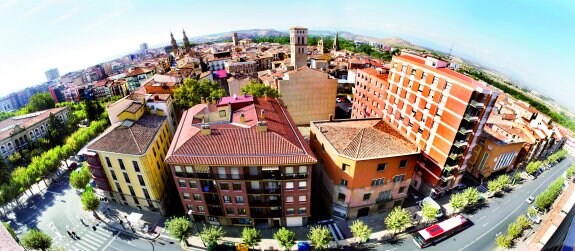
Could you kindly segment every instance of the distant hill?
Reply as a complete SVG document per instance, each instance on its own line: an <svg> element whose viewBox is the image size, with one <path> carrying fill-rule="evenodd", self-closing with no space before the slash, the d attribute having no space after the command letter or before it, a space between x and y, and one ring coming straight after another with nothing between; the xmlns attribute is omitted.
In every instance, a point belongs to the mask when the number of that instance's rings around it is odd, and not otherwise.
<svg viewBox="0 0 575 251"><path fill-rule="evenodd" d="M239 39L272 36L287 36L289 35L288 31L280 31L272 29L250 29L248 30L240 30L199 36L190 38L190 42L201 43L213 41L230 40L233 32L237 32ZM394 46L400 45L405 46L415 46L407 41L397 37L379 38L354 34L346 31L339 31L339 37L349 40L353 40L373 42ZM309 30L309 35L320 36L335 36L335 32L319 30Z"/></svg>

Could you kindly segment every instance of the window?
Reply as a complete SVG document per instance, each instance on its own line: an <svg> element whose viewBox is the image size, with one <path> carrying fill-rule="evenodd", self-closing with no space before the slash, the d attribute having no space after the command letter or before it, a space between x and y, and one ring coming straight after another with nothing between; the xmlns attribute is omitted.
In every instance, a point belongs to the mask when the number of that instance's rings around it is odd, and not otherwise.
<svg viewBox="0 0 575 251"><path fill-rule="evenodd" d="M411 71L411 75L415 75L416 71L417 70L413 69Z"/></svg>
<svg viewBox="0 0 575 251"><path fill-rule="evenodd" d="M385 171L386 165L386 163L380 163L382 164L378 164L377 167L377 172L381 172Z"/></svg>
<svg viewBox="0 0 575 251"><path fill-rule="evenodd" d="M201 196L198 194L193 194L195 202L196 201L201 201Z"/></svg>
<svg viewBox="0 0 575 251"><path fill-rule="evenodd" d="M140 172L140 169L138 164L137 161L132 161L134 169L136 172Z"/></svg>
<svg viewBox="0 0 575 251"><path fill-rule="evenodd" d="M118 159L119 164L121 169L124 170L125 170L125 167L123 162L122 159Z"/></svg>
<svg viewBox="0 0 575 251"><path fill-rule="evenodd" d="M127 173L123 173L124 178L126 182L126 183L130 183L130 181L129 177Z"/></svg>
<svg viewBox="0 0 575 251"><path fill-rule="evenodd" d="M224 110L220 110L219 113L219 117L221 118L226 117L226 111Z"/></svg>
<svg viewBox="0 0 575 251"><path fill-rule="evenodd" d="M240 183L233 183L233 189L234 191L238 191L242 190L241 185Z"/></svg>
<svg viewBox="0 0 575 251"><path fill-rule="evenodd" d="M117 177L114 171L115 170L110 170L111 175L113 179L113 180L117 180Z"/></svg>
<svg viewBox="0 0 575 251"><path fill-rule="evenodd" d="M132 196L136 196L134 190L132 186L128 186L129 188L130 193Z"/></svg>
<svg viewBox="0 0 575 251"><path fill-rule="evenodd" d="M147 189L143 188L142 190L143 190L144 197L147 199L151 199L149 193Z"/></svg>
<svg viewBox="0 0 575 251"><path fill-rule="evenodd" d="M185 166L185 169L186 173L191 173L189 174L193 173L193 170L192 166Z"/></svg>
<svg viewBox="0 0 575 251"><path fill-rule="evenodd" d="M142 186L145 186L145 183L142 175L138 175L139 184Z"/></svg>
<svg viewBox="0 0 575 251"><path fill-rule="evenodd" d="M298 199L299 202L306 202L306 196L304 195L300 195Z"/></svg>
<svg viewBox="0 0 575 251"><path fill-rule="evenodd" d="M111 161L110 161L109 157L105 157L106 162L108 167L112 167Z"/></svg>
<svg viewBox="0 0 575 251"><path fill-rule="evenodd" d="M197 206L198 210L198 212L205 212L205 210L203 206Z"/></svg>
<svg viewBox="0 0 575 251"><path fill-rule="evenodd" d="M189 183L189 187L192 188L197 188L197 182L192 180L190 180Z"/></svg>
<svg viewBox="0 0 575 251"><path fill-rule="evenodd" d="M338 201L343 202L345 202L346 196L345 194L341 193L339 193L338 196Z"/></svg>
<svg viewBox="0 0 575 251"><path fill-rule="evenodd" d="M238 167L231 167L230 170L232 178L233 179L240 179L239 171Z"/></svg>
<svg viewBox="0 0 575 251"><path fill-rule="evenodd" d="M287 196L286 199L286 203L293 203L294 201L294 197L292 196Z"/></svg>
<svg viewBox="0 0 575 251"><path fill-rule="evenodd" d="M177 175L179 174L177 173L182 173L182 170L181 166L174 166L174 167L176 174Z"/></svg>
<svg viewBox="0 0 575 251"><path fill-rule="evenodd" d="M227 183L220 183L220 189L223 190L229 190L229 184Z"/></svg>
<svg viewBox="0 0 575 251"><path fill-rule="evenodd" d="M299 166L299 168L298 173L301 174L307 174L307 166Z"/></svg>
<svg viewBox="0 0 575 251"><path fill-rule="evenodd" d="M344 163L342 163L342 171L344 171L344 173L349 165Z"/></svg>
<svg viewBox="0 0 575 251"><path fill-rule="evenodd" d="M399 188L398 193L400 193L400 194L405 192L405 186L403 186Z"/></svg>
<svg viewBox="0 0 575 251"><path fill-rule="evenodd" d="M234 213L234 208L226 208L226 214L233 215Z"/></svg>
<svg viewBox="0 0 575 251"><path fill-rule="evenodd" d="M293 173L293 167L291 166L287 166L289 167L285 167L285 174L288 175L292 175Z"/></svg>
<svg viewBox="0 0 575 251"><path fill-rule="evenodd" d="M183 197L185 200L189 200L190 198L190 194L185 192L183 193Z"/></svg>
<svg viewBox="0 0 575 251"><path fill-rule="evenodd" d="M307 187L307 181L299 181L298 188L299 189L306 189Z"/></svg>
<svg viewBox="0 0 575 251"><path fill-rule="evenodd" d="M294 189L294 183L292 182L286 182L285 186L286 190L290 190Z"/></svg>
<svg viewBox="0 0 575 251"><path fill-rule="evenodd" d="M427 73L425 72L423 72L421 79L425 79L427 77Z"/></svg>
<svg viewBox="0 0 575 251"><path fill-rule="evenodd" d="M226 195L224 195L223 198L224 203L231 203L231 197Z"/></svg>
<svg viewBox="0 0 575 251"><path fill-rule="evenodd" d="M408 160L401 160L399 166L400 169L403 168L407 167Z"/></svg>
<svg viewBox="0 0 575 251"><path fill-rule="evenodd" d="M305 207L302 207L298 209L298 214L306 214L307 210Z"/></svg>
<svg viewBox="0 0 575 251"><path fill-rule="evenodd" d="M244 203L244 198L241 196L235 196L236 203Z"/></svg>
<svg viewBox="0 0 575 251"><path fill-rule="evenodd" d="M295 214L295 209L291 208L287 208L286 213L286 214L291 215Z"/></svg>
<svg viewBox="0 0 575 251"><path fill-rule="evenodd" d="M380 178L378 179L373 179L371 183L371 186L380 186L384 184L384 178Z"/></svg>
<svg viewBox="0 0 575 251"><path fill-rule="evenodd" d="M239 208L238 210L238 214L241 215L246 215L246 209L242 208Z"/></svg>
<svg viewBox="0 0 575 251"><path fill-rule="evenodd" d="M404 180L405 175L403 174L399 175L394 176L393 181L394 182L400 182Z"/></svg>
<svg viewBox="0 0 575 251"><path fill-rule="evenodd" d="M191 210L193 213L194 209L194 206L189 204L187 206L188 210Z"/></svg>
<svg viewBox="0 0 575 251"><path fill-rule="evenodd" d="M347 186L348 182L346 181L348 180L342 179L340 181L340 186L348 187Z"/></svg>
<svg viewBox="0 0 575 251"><path fill-rule="evenodd" d="M185 180L181 179L178 180L179 186L180 187L186 187L186 183Z"/></svg>
<svg viewBox="0 0 575 251"><path fill-rule="evenodd" d="M118 184L120 183L115 183L117 191L120 193L123 193L120 185Z"/></svg>
<svg viewBox="0 0 575 251"><path fill-rule="evenodd" d="M371 196L371 193L367 193L363 195L363 201L369 201Z"/></svg>

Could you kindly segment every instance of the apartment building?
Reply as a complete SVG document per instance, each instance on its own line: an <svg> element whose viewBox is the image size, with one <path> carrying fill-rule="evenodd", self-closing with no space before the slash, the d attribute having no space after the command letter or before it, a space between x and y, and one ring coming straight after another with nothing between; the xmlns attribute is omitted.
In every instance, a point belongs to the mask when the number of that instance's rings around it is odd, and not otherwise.
<svg viewBox="0 0 575 251"><path fill-rule="evenodd" d="M377 118L315 121L310 124L310 144L316 155L321 161L323 168L314 168L314 184L320 185L314 194L314 200L322 200L328 210L333 216L344 219L352 219L395 207L400 206L406 197L420 152L416 145L411 142L387 122Z"/></svg>
<svg viewBox="0 0 575 251"><path fill-rule="evenodd" d="M168 187L171 181L169 167L163 162L172 139L172 135L170 132L167 117L150 114L144 104L134 102L118 115L119 121L114 124L87 147L88 151L86 155L90 170L98 188L106 192L104 196L112 201L143 210L166 214L167 193Z"/></svg>
<svg viewBox="0 0 575 251"><path fill-rule="evenodd" d="M220 225L251 226L261 225L272 226L297 226L306 225L310 216L311 186L311 172L316 158L295 125L288 112L279 100L270 98L254 98L248 95L224 97L215 104L199 104L185 111L165 160L172 170L174 180L177 185L181 201L187 213L194 221Z"/></svg>
<svg viewBox="0 0 575 251"><path fill-rule="evenodd" d="M390 70L368 68L357 70L352 118L379 117L390 123L421 149L423 157L418 163L412 185L424 193L433 196L444 194L451 187L459 182L466 167L466 161L472 156L470 151L477 143L477 137L481 132L498 94L489 89L486 85L447 68L447 62L431 57L425 57L404 53L402 55L393 57Z"/></svg>
<svg viewBox="0 0 575 251"><path fill-rule="evenodd" d="M113 103L108 104L106 108L111 125L121 121L125 119L123 114L128 108L137 106L139 104L143 105L148 113L160 116L166 116L171 136L175 133L178 124L178 120L173 99L171 95L167 94L145 94L133 93Z"/></svg>

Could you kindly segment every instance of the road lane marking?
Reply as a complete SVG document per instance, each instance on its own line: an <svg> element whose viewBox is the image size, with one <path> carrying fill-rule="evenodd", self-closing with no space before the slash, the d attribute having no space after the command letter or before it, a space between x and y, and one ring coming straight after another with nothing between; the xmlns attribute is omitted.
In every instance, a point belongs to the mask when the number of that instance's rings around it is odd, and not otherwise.
<svg viewBox="0 0 575 251"><path fill-rule="evenodd" d="M482 219L486 217L487 216L483 216L478 219L477 220L477 221L481 221Z"/></svg>
<svg viewBox="0 0 575 251"><path fill-rule="evenodd" d="M459 250L460 251L467 249L469 247L479 240L492 231L498 226L505 221L518 210L522 207L516 207L515 209L500 221L496 224L490 229L488 230L480 236ZM535 189L531 191L535 191L539 189L542 185L546 184L550 177L549 177L540 184L536 189ZM554 174L560 171L558 169Z"/></svg>
<svg viewBox="0 0 575 251"><path fill-rule="evenodd" d="M114 250L124 251L120 249L113 246L108 246L111 248L116 249Z"/></svg>
<svg viewBox="0 0 575 251"><path fill-rule="evenodd" d="M118 231L114 236L104 247L103 249L102 247L102 250L106 250L108 247L112 247L110 246L112 242L114 242L117 237L120 233L120 231ZM113 248L121 251L121 250L114 247L111 248Z"/></svg>
<svg viewBox="0 0 575 251"><path fill-rule="evenodd" d="M500 207L497 207L491 211L494 212L498 210L499 208Z"/></svg>

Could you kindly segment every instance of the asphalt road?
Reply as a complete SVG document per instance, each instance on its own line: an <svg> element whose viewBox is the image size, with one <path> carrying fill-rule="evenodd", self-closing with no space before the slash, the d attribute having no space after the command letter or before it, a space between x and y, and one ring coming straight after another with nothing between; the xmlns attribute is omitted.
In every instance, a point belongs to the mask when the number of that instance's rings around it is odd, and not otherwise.
<svg viewBox="0 0 575 251"><path fill-rule="evenodd" d="M79 195L77 191L69 186L68 173L62 177L60 182L51 184L49 188L42 194L37 194L30 198L28 206L15 210L7 215L2 221L9 221L11 225L19 236L28 230L36 228L50 235L53 239L53 246L58 247L62 247L66 250L100 251L101 250L111 251L122 250L180 250L178 243L168 240L161 240L151 241L137 237L109 227L103 223L99 223L91 219L81 219L83 214ZM75 240L67 234L67 230L75 232L80 238ZM91 227L97 224L95 232Z"/></svg>
<svg viewBox="0 0 575 251"><path fill-rule="evenodd" d="M570 156L549 170L540 175L536 180L526 180L512 191L503 195L503 197L489 199L487 205L472 214L463 214L473 222L472 226L453 236L433 246L427 247L426 250L436 250L440 251L453 250L471 250L475 251L488 250L494 250L496 247L494 240L498 232L505 233L509 224L514 221L520 214L525 214L529 205L524 201L530 196L535 197L546 189L549 184L557 178L561 176L566 169L573 163L573 158ZM409 237L392 244L386 244L378 246L377 250L417 250L418 248L410 235ZM536 224L533 228L537 228Z"/></svg>

